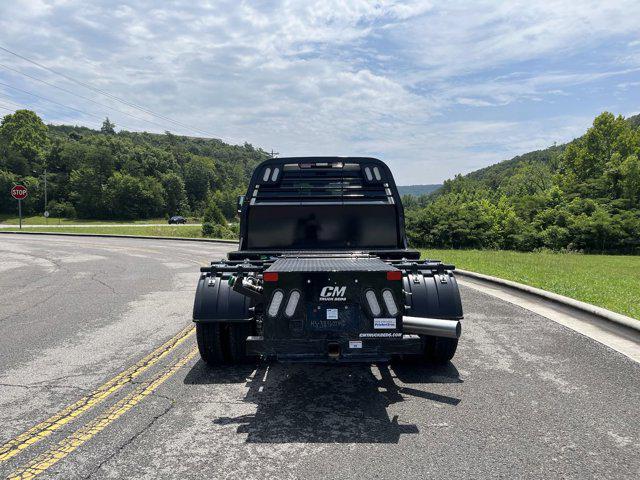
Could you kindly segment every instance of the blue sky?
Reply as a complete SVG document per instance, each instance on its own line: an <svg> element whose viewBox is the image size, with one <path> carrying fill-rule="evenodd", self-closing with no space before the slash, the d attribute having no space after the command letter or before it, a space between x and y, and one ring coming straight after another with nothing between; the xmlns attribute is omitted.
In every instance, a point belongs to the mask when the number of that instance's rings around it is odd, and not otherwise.
<svg viewBox="0 0 640 480"><path fill-rule="evenodd" d="M67 75L189 126L182 128L95 93L0 50L0 82L14 88L0 85L0 115L21 106L35 109L47 122L97 126L106 114L121 128L198 135L200 129L232 143L247 142L285 155L375 155L390 163L399 184L437 183L458 173L465 173L527 151L570 140L586 131L594 116L605 110L626 116L640 112L640 4L637 0L585 1L417 1L413 2L311 1L132 2L61 0L15 0L0 3L0 45ZM6 66L107 105L98 105L10 70ZM72 110L20 91L16 88L61 103Z"/></svg>

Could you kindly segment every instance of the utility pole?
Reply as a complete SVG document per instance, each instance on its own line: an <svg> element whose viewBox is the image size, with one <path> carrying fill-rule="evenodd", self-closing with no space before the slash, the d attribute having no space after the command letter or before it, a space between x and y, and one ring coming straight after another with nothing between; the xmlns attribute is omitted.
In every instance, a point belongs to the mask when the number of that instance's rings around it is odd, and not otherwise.
<svg viewBox="0 0 640 480"><path fill-rule="evenodd" d="M277 155L279 155L279 152L274 152L274 151L272 148L270 155L271 153L271 158L276 158Z"/></svg>
<svg viewBox="0 0 640 480"><path fill-rule="evenodd" d="M47 223L47 204L49 203L47 193L47 162L45 159L44 164L44 170L42 176L43 174L44 180L44 207L42 211L43 211L44 217L44 222ZM33 170L34 176L37 172L34 170L34 172Z"/></svg>
<svg viewBox="0 0 640 480"><path fill-rule="evenodd" d="M47 168L45 164L44 171L44 210L46 213L47 209L47 203L48 205L47 196ZM45 224L46 222L46 214L45 216Z"/></svg>
<svg viewBox="0 0 640 480"><path fill-rule="evenodd" d="M49 221L49 213L47 210L47 165L45 162L44 169L44 221L45 225L50 222Z"/></svg>
<svg viewBox="0 0 640 480"><path fill-rule="evenodd" d="M47 174L47 170L46 161L45 159L44 172L43 170L44 184L44 203L43 214L45 218L45 223L48 223L47 220L48 215L47 212L48 197L47 180L48 175ZM37 171L33 170L34 175L36 175Z"/></svg>

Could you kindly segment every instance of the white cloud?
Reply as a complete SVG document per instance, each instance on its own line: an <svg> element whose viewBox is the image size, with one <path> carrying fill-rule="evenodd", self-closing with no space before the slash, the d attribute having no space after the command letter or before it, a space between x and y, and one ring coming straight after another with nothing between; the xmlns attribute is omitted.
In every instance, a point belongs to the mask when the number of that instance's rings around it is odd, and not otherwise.
<svg viewBox="0 0 640 480"><path fill-rule="evenodd" d="M623 0L604 2L597 0L567 2L563 0L495 2L491 0L471 3L464 0L449 2L432 17L423 22L415 22L396 32L396 38L404 37L409 45L411 56L420 62L422 66L431 68L431 76L436 77L467 73L516 61L535 59L543 55L562 56L586 47L597 45L603 39L628 34L637 35L637 16L640 12L640 4L634 0Z"/></svg>
<svg viewBox="0 0 640 480"><path fill-rule="evenodd" d="M376 154L389 161L403 183L432 182L556 141L566 141L583 130L600 104L576 112L554 113L548 118L529 119L524 105L571 97L574 87L617 77L613 85L633 82L638 64L636 19L640 17L640 4L636 1L578 1L448 2L444 4L425 2L338 0L258 2L156 2L148 0L126 5L107 1L18 1L0 5L0 27L3 45L69 75L172 118L237 143L246 141L287 154ZM158 127L99 107L0 69L0 80L100 115L108 113L119 125L154 131L170 129L180 133L195 133L172 125ZM1 52L1 62L141 117L152 117L81 88ZM35 104L48 120L97 123L96 119L7 91L14 101ZM611 65L584 61L593 50L610 59ZM522 113L505 119L499 110L517 104L523 108ZM607 57L607 49L598 47L621 39L623 48ZM580 58L563 64L563 58Z"/></svg>
<svg viewBox="0 0 640 480"><path fill-rule="evenodd" d="M477 98L472 98L460 97L456 99L457 104L466 105L478 107L484 107L491 106L495 105L495 104L488 101L479 99Z"/></svg>

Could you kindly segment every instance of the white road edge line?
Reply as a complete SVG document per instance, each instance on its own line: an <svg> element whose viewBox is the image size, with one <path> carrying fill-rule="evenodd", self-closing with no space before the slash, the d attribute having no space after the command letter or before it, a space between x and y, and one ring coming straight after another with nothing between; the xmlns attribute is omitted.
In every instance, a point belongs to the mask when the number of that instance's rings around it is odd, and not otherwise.
<svg viewBox="0 0 640 480"><path fill-rule="evenodd" d="M635 362L640 363L640 332L631 329L607 320L595 314L577 310L571 306L560 304L551 300L541 298L536 295L477 278L466 277L462 279L458 275L457 280L460 285L471 288L526 309L573 330L606 346L620 353Z"/></svg>

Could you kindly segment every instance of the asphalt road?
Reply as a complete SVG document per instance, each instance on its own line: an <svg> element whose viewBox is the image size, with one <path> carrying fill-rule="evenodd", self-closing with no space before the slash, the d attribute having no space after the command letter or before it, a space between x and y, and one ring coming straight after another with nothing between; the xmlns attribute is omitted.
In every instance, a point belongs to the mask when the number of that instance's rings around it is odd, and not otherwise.
<svg viewBox="0 0 640 480"><path fill-rule="evenodd" d="M209 369L195 355L190 316L198 266L220 257L233 246L183 242L105 238L28 237L6 234L0 237L0 428L0 475L47 478L319 478L638 478L640 474L640 365L617 352L544 317L468 287L461 288L466 317L458 352L452 364L439 368L403 365L320 366L279 364Z"/></svg>

